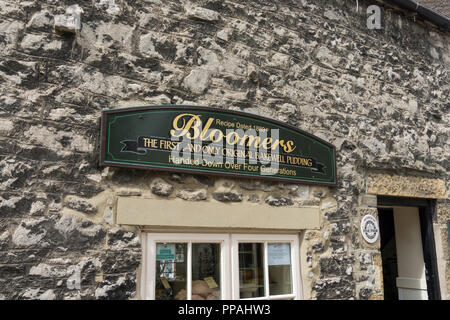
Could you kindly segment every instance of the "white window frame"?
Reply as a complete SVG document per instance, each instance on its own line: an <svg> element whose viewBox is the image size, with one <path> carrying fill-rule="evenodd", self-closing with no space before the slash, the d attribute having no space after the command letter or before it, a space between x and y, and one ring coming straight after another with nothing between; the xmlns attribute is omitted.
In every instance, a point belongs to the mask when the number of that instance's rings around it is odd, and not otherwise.
<svg viewBox="0 0 450 320"><path fill-rule="evenodd" d="M147 233L144 238L142 243L146 243L146 248L142 248L146 254L143 258L145 259L142 280L142 291L144 299L151 300L155 300L155 284L156 262L156 242L175 243L187 243L187 300L191 300L192 290L192 243L217 243L221 244L220 271L221 275L220 280L221 299L229 299L230 293L229 282L226 278L227 273L230 268L229 261L229 234L195 234Z"/></svg>
<svg viewBox="0 0 450 320"><path fill-rule="evenodd" d="M231 246L232 252L231 256L232 264L232 300L273 300L290 299L297 300L301 299L300 267L299 264L299 244L298 235L277 235L267 234L263 235L247 234L231 234ZM238 251L239 243L263 243L264 247L264 285L265 293L263 297L240 299L239 268L239 258ZM291 268L292 294L275 295L271 296L269 294L268 256L268 243L290 243L291 259Z"/></svg>
<svg viewBox="0 0 450 320"><path fill-rule="evenodd" d="M238 244L243 242L260 243L264 243L265 296L241 300L249 300L284 299L302 299L301 292L300 266L299 253L299 235L261 234L201 233L142 233L143 256L143 260L141 275L141 298L147 300L155 300L155 294L156 252L156 243L160 242L167 243L187 243L187 299L190 300L192 293L192 243L221 243L220 271L221 273L220 280L221 300L239 300L239 269ZM275 243L274 242L291 243L291 262L292 294L273 296L269 296L267 249L267 243Z"/></svg>

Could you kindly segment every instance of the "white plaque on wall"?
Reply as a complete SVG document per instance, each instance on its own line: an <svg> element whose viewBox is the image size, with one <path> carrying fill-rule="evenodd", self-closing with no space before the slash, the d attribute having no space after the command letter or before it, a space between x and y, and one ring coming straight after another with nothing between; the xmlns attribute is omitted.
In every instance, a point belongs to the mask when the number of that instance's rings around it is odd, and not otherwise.
<svg viewBox="0 0 450 320"><path fill-rule="evenodd" d="M361 223L361 231L362 235L366 242L370 243L374 243L378 240L379 234L379 229L377 221L372 215L366 215L362 218Z"/></svg>

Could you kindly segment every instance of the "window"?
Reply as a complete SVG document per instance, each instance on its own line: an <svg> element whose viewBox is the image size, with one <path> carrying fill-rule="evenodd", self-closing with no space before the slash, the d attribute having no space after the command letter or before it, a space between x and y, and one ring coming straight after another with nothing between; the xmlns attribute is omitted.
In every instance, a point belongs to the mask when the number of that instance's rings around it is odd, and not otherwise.
<svg viewBox="0 0 450 320"><path fill-rule="evenodd" d="M295 299L299 296L298 288L299 277L298 254L298 240L297 236L269 235L232 235L232 255L239 258L233 260L234 262L232 274L234 276L233 285L233 299Z"/></svg>
<svg viewBox="0 0 450 320"><path fill-rule="evenodd" d="M300 281L298 236L294 235L217 234L183 234L149 233L144 235L144 266L142 276L142 296L146 299L169 300L267 299L300 299Z"/></svg>

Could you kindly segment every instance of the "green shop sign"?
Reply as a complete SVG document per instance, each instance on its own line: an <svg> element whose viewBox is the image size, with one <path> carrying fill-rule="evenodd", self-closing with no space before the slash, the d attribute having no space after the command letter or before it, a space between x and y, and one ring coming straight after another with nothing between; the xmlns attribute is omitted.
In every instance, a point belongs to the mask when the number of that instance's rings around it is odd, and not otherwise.
<svg viewBox="0 0 450 320"><path fill-rule="evenodd" d="M330 185L336 185L336 156L334 146L321 139L290 125L271 119L251 114L210 107L165 105L102 110L102 132L100 165L207 174L225 175L283 181Z"/></svg>

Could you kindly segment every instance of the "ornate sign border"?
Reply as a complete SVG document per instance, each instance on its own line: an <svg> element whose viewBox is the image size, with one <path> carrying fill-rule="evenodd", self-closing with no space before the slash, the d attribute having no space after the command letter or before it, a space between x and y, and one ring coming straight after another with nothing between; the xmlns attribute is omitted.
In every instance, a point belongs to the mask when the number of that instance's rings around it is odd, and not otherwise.
<svg viewBox="0 0 450 320"><path fill-rule="evenodd" d="M109 166L129 168L147 169L147 170L179 172L198 174L204 174L222 176L229 176L241 178L267 180L306 184L333 186L337 185L336 151L335 146L322 139L291 125L272 119L253 114L237 111L213 107L209 107L189 105L153 105L151 106L143 106L113 109L106 109L102 110L101 121L100 159L99 166ZM234 172L223 172L207 171L199 169L189 169L177 167L162 167L129 163L112 162L105 160L106 147L107 143L107 115L125 113L137 111L155 111L157 110L176 110L190 112L197 111L202 111L220 113L231 115L235 115L266 122L297 132L331 148L333 153L333 158L334 181L330 182L302 180L300 177L296 179L292 178L266 175L254 175L242 174Z"/></svg>

